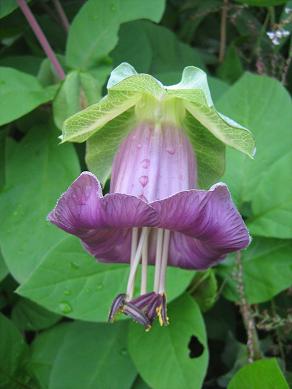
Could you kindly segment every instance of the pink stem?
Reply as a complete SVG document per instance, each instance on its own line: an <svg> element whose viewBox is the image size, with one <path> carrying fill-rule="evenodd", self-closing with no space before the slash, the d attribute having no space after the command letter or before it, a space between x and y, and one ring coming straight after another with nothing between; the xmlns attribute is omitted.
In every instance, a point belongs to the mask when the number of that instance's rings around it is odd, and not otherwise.
<svg viewBox="0 0 292 389"><path fill-rule="evenodd" d="M69 22L62 6L59 0L53 0L54 5L61 21L65 31L68 32L69 28Z"/></svg>
<svg viewBox="0 0 292 389"><path fill-rule="evenodd" d="M62 81L65 77L65 73L55 54L45 36L38 23L27 4L25 0L16 0L19 6L31 27L44 51L54 67L58 76Z"/></svg>

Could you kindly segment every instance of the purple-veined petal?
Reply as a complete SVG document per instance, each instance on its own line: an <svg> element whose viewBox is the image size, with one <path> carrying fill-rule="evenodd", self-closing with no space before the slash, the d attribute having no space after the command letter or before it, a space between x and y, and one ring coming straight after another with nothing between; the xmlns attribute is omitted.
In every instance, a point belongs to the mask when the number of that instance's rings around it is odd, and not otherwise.
<svg viewBox="0 0 292 389"><path fill-rule="evenodd" d="M83 245L89 253L101 261L110 262L129 262L130 257L131 235L131 228L135 227L152 226L158 223L158 219L156 211L149 205L135 196L115 193L102 197L101 187L98 181L94 175L88 172L84 172L79 176L61 197L55 208L48 216L48 220L55 224L60 228L80 238Z"/></svg>
<svg viewBox="0 0 292 389"><path fill-rule="evenodd" d="M157 225L159 221L159 218L156 211L149 205L144 201L136 197L131 195L127 195L119 193L113 193L105 196L102 201L102 210L103 216L107 226L124 228L125 227L136 227L149 226L149 227Z"/></svg>
<svg viewBox="0 0 292 389"><path fill-rule="evenodd" d="M206 268L223 259L227 253L238 250L244 249L250 242L250 237L244 222L233 203L226 185L221 183L213 186L209 191L193 190L182 192L163 200L158 201L151 204L157 211L160 215L160 228L168 229L173 231L170 238L169 264L175 266L186 268Z"/></svg>
<svg viewBox="0 0 292 389"><path fill-rule="evenodd" d="M191 145L187 136L182 129L169 124L163 124L157 128L154 123L147 122L138 124L134 129L124 140L120 146L113 163L110 192L114 192L131 194L140 198L148 202L165 198L177 192L195 187L197 178L196 158Z"/></svg>
<svg viewBox="0 0 292 389"><path fill-rule="evenodd" d="M58 201L56 206L48 216L48 220L62 229L72 234L82 237L84 233L102 223L102 219L100 203L102 194L100 183L92 173L88 172L83 172L71 185Z"/></svg>

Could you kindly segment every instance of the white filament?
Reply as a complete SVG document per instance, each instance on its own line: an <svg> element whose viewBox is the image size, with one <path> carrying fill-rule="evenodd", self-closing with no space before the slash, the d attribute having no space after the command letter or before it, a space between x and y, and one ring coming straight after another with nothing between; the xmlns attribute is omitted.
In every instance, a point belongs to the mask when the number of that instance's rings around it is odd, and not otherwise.
<svg viewBox="0 0 292 389"><path fill-rule="evenodd" d="M162 255L160 272L159 283L159 287L158 292L161 294L165 292L165 279L167 266L168 258L169 247L170 237L170 231L168 230L164 230L164 235L163 244Z"/></svg>
<svg viewBox="0 0 292 389"><path fill-rule="evenodd" d="M138 245L134 258L131 262L130 267L130 271L127 288L127 297L129 300L132 299L134 290L134 286L135 278L137 270L141 257L143 247L146 240L146 245L147 243L147 239L149 232L149 228L147 227L143 227Z"/></svg>
<svg viewBox="0 0 292 389"><path fill-rule="evenodd" d="M147 292L147 274L148 256L148 237L149 235L146 236L142 251L142 260L141 279L141 295L146 294Z"/></svg>
<svg viewBox="0 0 292 389"><path fill-rule="evenodd" d="M155 259L155 267L154 286L154 292L158 293L159 287L160 274L161 262L162 251L163 237L163 229L158 229L157 232L156 252Z"/></svg>

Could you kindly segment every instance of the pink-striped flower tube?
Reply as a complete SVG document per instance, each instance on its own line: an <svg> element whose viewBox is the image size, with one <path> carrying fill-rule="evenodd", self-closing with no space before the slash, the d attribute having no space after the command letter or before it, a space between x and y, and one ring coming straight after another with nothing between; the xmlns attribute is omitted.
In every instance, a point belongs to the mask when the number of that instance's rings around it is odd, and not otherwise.
<svg viewBox="0 0 292 389"><path fill-rule="evenodd" d="M168 324L166 308L166 270L168 265L188 269L205 269L223 260L228 253L246 248L251 240L246 227L230 196L227 186L222 183L215 184L208 190L197 189L197 161L188 137L180 125L180 121L165 119L162 113L159 120L142 119L120 144L113 162L110 193L103 196L100 183L92 173L84 171L61 197L53 211L49 214L48 219L60 228L80 238L85 249L99 261L113 263L129 263L130 269L126 292L117 296L112 305L108 319L112 322L118 312L123 312L149 329L157 316L162 325ZM155 266L154 284L152 290L147 290L147 269L150 264ZM142 270L140 296L134 296L135 280L139 264Z"/></svg>

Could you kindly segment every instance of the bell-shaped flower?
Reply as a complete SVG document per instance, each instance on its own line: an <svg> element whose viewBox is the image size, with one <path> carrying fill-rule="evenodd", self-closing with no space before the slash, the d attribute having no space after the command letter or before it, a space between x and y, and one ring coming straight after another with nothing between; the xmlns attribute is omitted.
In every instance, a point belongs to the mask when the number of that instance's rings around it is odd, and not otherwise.
<svg viewBox="0 0 292 389"><path fill-rule="evenodd" d="M248 247L250 237L243 221L232 201L227 186L222 183L215 184L208 190L198 189L198 156L190 140L191 134L186 127L186 115L198 111L197 119L220 139L226 137L233 146L250 154L255 146L249 131L217 113L211 104L209 92L202 88L204 73L196 69L187 68L179 85L175 87L164 87L149 75L124 74L125 78L121 80L120 71L133 68L123 64L112 76L109 82L110 90L122 88L124 98L136 102L134 112L128 102L123 108L132 118L126 123L130 126L124 139L120 141L112 163L110 193L103 196L100 183L93 173L83 172L61 197L48 219L62 229L80 238L85 249L99 261L114 263L130 263L130 269L127 290L115 298L108 318L112 322L118 312L123 312L149 329L157 316L162 326L168 323L166 307L166 270L168 265L188 269L205 269L224 259L227 253ZM101 115L109 120L122 112L121 105L109 92L108 99L112 99L107 111L103 103L88 108L67 121L63 137L68 140L68 132L76 140L84 140L105 125L105 119L100 123L98 110L104 110ZM155 265L153 290L147 291L147 265ZM141 263L141 281L140 296L134 296L135 279ZM186 87L188 76L193 89ZM242 133L246 143L241 142ZM109 132L108 137L115 136ZM135 95L140 93L140 99Z"/></svg>

